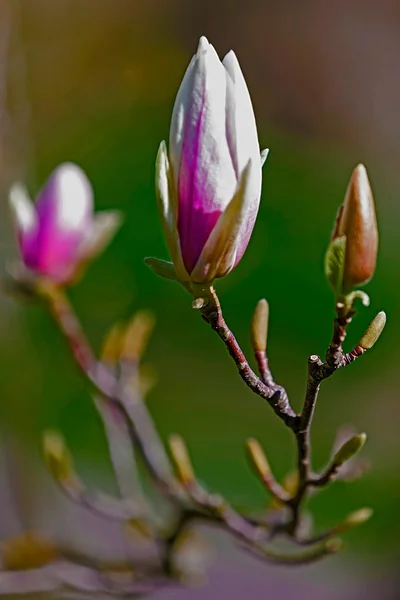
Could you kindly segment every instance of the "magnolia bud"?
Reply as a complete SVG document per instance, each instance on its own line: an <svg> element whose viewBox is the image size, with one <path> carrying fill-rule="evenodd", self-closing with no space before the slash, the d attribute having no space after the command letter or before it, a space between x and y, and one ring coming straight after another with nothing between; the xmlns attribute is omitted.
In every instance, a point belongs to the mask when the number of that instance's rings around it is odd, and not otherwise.
<svg viewBox="0 0 400 600"><path fill-rule="evenodd" d="M56 431L50 430L43 435L43 448L45 461L54 478L60 481L65 481L71 478L74 474L74 470L73 461L62 435Z"/></svg>
<svg viewBox="0 0 400 600"><path fill-rule="evenodd" d="M147 345L147 343L155 324L155 316L149 311L145 310L141 310L134 315L130 321L124 333L123 337L121 353L121 359L128 361L135 361L142 355Z"/></svg>
<svg viewBox="0 0 400 600"><path fill-rule="evenodd" d="M347 189L344 202L337 219L333 240L345 236L346 240L343 270L342 291L345 295L354 288L367 282L372 278L375 269L378 246L378 233L374 202L370 185L365 167L360 163L354 170Z"/></svg>
<svg viewBox="0 0 400 600"><path fill-rule="evenodd" d="M162 141L156 161L156 188L161 219L177 277L182 282L208 283L229 273L240 261L249 242L259 208L261 189L261 167L267 153L260 154L256 124L249 92L237 59L231 50L221 62L212 45L202 36L197 51L187 69L176 98L171 122L169 148Z"/></svg>
<svg viewBox="0 0 400 600"><path fill-rule="evenodd" d="M361 433L352 437L346 442L343 445L336 453L333 459L334 464L339 467L343 465L347 461L355 455L364 445L366 441L367 437L365 433Z"/></svg>
<svg viewBox="0 0 400 600"><path fill-rule="evenodd" d="M185 442L181 436L174 434L169 439L169 444L172 456L178 471L179 477L183 484L189 484L195 482L195 476L188 452Z"/></svg>
<svg viewBox="0 0 400 600"><path fill-rule="evenodd" d="M247 439L247 447L253 462L257 470L261 476L263 478L267 477L271 472L269 464L266 456L261 446L257 440L253 438Z"/></svg>
<svg viewBox="0 0 400 600"><path fill-rule="evenodd" d="M10 206L16 229L22 261L27 268L37 275L46 277L58 284L68 284L79 275L84 265L100 252L110 240L121 223L121 217L117 211L106 211L97 215L93 214L93 194L90 182L83 171L74 163L64 163L57 167L38 196L36 203L32 203L27 191L23 185L15 182L10 191Z"/></svg>
<svg viewBox="0 0 400 600"><path fill-rule="evenodd" d="M373 511L370 507L366 507L357 510L348 515L342 523L337 526L336 531L338 533L342 533L349 530L354 528L364 523L372 517Z"/></svg>
<svg viewBox="0 0 400 600"><path fill-rule="evenodd" d="M369 326L359 342L359 346L366 350L371 349L379 338L385 326L386 322L386 312L382 311L378 313Z"/></svg>
<svg viewBox="0 0 400 600"><path fill-rule="evenodd" d="M265 352L267 344L269 309L268 303L265 299L261 299L258 303L252 317L251 326L251 341L252 347L255 352L261 351Z"/></svg>

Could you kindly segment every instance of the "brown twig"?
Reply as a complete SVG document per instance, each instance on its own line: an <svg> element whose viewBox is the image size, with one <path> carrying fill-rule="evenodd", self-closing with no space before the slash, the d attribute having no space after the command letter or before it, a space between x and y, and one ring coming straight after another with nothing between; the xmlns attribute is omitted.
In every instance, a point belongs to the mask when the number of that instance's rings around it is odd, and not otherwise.
<svg viewBox="0 0 400 600"><path fill-rule="evenodd" d="M304 404L299 416L292 409L285 389L275 383L270 370L266 350L255 350L255 357L261 377L261 379L253 372L243 352L225 321L219 300L214 287L195 289L194 307L200 310L203 318L222 339L237 367L240 375L250 389L269 403L277 414L294 433L296 440L298 456L298 480L297 489L293 496L287 497L283 494L278 494L291 511L291 518L286 526L286 531L294 537L299 523L300 508L309 488L316 485L317 479L313 477L310 459L310 431L321 382L332 375L337 370L351 363L364 353L366 349L356 346L350 353L345 353L342 346L346 335L346 329L355 313L352 308L341 303L337 303L337 316L334 320L333 334L324 363L317 354L309 357L307 383ZM320 488L334 478L335 473L330 472L321 477ZM269 488L270 482L265 482Z"/></svg>
<svg viewBox="0 0 400 600"><path fill-rule="evenodd" d="M143 506L131 500L129 501L116 498L102 492L101 493L88 491L87 489L77 477L72 480L67 480L57 479L60 489L72 500L96 514L105 518L118 521L125 522L129 520L140 520L148 518L148 514L144 512Z"/></svg>
<svg viewBox="0 0 400 600"><path fill-rule="evenodd" d="M64 335L72 351L74 357L83 374L110 405L110 413L115 411L123 415L133 442L139 449L150 471L161 489L168 490L170 497L180 498L181 494L172 475L172 470L162 444L159 439L147 409L132 386L128 385L125 378L120 382L103 364L98 362L85 336L78 320L66 296L61 290L47 281L46 286L42 284L38 291L46 302L55 321Z"/></svg>
<svg viewBox="0 0 400 600"><path fill-rule="evenodd" d="M277 416L282 419L287 426L292 428L298 417L290 405L286 390L282 387L275 384L271 387L257 376L251 368L248 361L233 334L225 322L222 312L219 300L214 288L204 289L205 296L197 299L203 301L194 306L199 309L203 318L219 336L223 341L228 351L235 363L241 377L248 387L255 393L267 401L273 409ZM265 368L265 362L262 366Z"/></svg>
<svg viewBox="0 0 400 600"><path fill-rule="evenodd" d="M364 351L357 346L349 355L342 352L340 339L344 336L336 321L330 352L334 359L324 362L317 356L310 357L306 396L301 414L297 415L291 407L285 389L273 380L265 351L255 352L261 378L254 373L236 339L224 320L219 300L213 288L206 290L205 298L197 297L194 304L201 312L203 318L222 339L237 367L240 375L250 389L269 403L275 412L295 434L298 448L298 488L292 496L273 477L270 471L262 474L263 482L278 501L291 512L288 523L269 526L267 521L261 524L237 511L221 496L209 493L196 480L187 462L183 461L180 482L176 479L165 449L139 392L137 372L139 356L130 361L122 360L117 371L108 368L96 358L66 297L59 289L47 284L39 288L41 297L45 299L56 322L69 343L76 361L84 375L96 389L100 411L105 423L113 463L119 471L119 485L122 496L126 496L128 488L123 479L126 475L118 464L119 452L115 437L121 432L139 449L147 467L162 494L176 506L175 523L167 537L160 536L156 529L152 532L162 550L161 561L167 571L170 564L175 541L188 522L201 519L217 524L245 543L252 552L268 560L285 564L302 564L316 560L337 550L338 546L320 538L304 540L304 545L315 546L305 553L284 555L276 552L268 544L280 533L288 535L298 542L297 532L301 504L309 488L318 486L310 465L310 428L321 381L338 369L354 360ZM142 506L125 501L108 502L107 497L90 495L82 486L70 486L63 484L64 491L72 498L103 516L125 520L143 518ZM135 491L129 487L129 496Z"/></svg>

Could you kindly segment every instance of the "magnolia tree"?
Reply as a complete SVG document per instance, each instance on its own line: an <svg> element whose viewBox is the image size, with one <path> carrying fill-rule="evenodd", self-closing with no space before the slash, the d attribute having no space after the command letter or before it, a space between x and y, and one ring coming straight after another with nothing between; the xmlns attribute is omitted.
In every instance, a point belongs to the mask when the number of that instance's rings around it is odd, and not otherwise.
<svg viewBox="0 0 400 600"><path fill-rule="evenodd" d="M227 531L251 552L268 561L290 565L308 563L339 551L341 545L340 534L370 518L370 508L361 508L324 533L314 534L303 510L308 497L338 478L351 479L363 473L365 463L353 458L366 441L365 433L340 433L328 465L321 473L315 473L310 460L310 429L321 382L351 363L373 346L385 326L385 312L378 313L355 348L347 352L343 347L348 326L355 314L355 301L368 305L368 296L357 287L366 283L374 273L378 244L378 237L374 203L365 167L359 164L353 172L325 257L325 274L334 292L336 313L332 337L324 357L310 355L304 406L299 414L293 410L284 387L274 381L267 359L268 303L262 298L256 306L251 325L251 342L257 370L256 374L225 320L215 286L217 279L225 276L237 266L248 245L260 203L262 169L268 150L260 151L256 125L250 95L234 52L229 52L221 63L212 45L203 36L182 81L173 110L168 147L162 141L156 161L156 192L161 219L172 262L150 257L144 260L159 276L179 282L192 297L192 306L220 337L245 384L269 406L294 435L297 447L296 475L282 484L275 479L260 443L255 438L247 441L248 457L271 499L270 508L258 516L237 510L217 492L207 490L197 479L184 440L176 433L169 438L169 452L165 449L143 399L152 383L139 366L153 322L151 314L141 311L127 325L113 327L106 339L101 357L95 355L67 298L65 289L82 275L86 266L107 244L122 222L119 214L113 211L94 213L91 184L81 169L73 164L63 164L54 171L33 205L24 187L18 183L11 188L10 202L17 233L21 259L12 271L14 285L42 301L63 333L82 373L91 386L95 405L103 421L120 496L114 497L88 489L77 473L67 446L60 432L48 431L44 436L44 456L50 471L67 496L93 513L121 522L137 532L137 545L143 537L157 549L155 561L136 560L122 565L91 563L91 585L96 590L107 588L112 571L121 570L131 576L115 588L120 594L144 591L174 580L198 575L203 565L195 538L187 533L194 522L207 521ZM6 543L2 562L16 586L15 570L26 570L24 584L33 590L39 579L29 577L36 569L59 568L66 562L78 569L90 559L68 555L61 548L29 532ZM139 452L147 470L170 509L162 520L146 499L135 464L135 451Z"/></svg>

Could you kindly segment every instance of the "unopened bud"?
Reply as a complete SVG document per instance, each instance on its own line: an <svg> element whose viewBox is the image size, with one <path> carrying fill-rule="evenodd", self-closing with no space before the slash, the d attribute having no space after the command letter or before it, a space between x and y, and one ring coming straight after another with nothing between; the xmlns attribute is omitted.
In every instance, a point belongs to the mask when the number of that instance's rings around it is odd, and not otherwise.
<svg viewBox="0 0 400 600"><path fill-rule="evenodd" d="M366 507L350 513L342 523L337 526L336 531L341 533L349 530L361 525L370 519L373 513L373 509Z"/></svg>
<svg viewBox="0 0 400 600"><path fill-rule="evenodd" d="M251 324L251 341L252 347L255 352L260 351L266 351L267 342L269 313L269 306L266 299L262 299L258 302L253 314Z"/></svg>
<svg viewBox="0 0 400 600"><path fill-rule="evenodd" d="M121 351L122 339L122 327L120 323L118 323L111 327L104 340L103 345L100 356L102 361L107 364L111 364L112 365L118 362L120 355Z"/></svg>
<svg viewBox="0 0 400 600"><path fill-rule="evenodd" d="M366 441L367 437L365 433L361 433L352 437L348 441L344 443L342 447L338 450L333 459L334 464L339 467L341 466L351 458L358 452L359 452L364 445Z"/></svg>
<svg viewBox="0 0 400 600"><path fill-rule="evenodd" d="M385 326L386 322L386 314L383 310L376 315L376 316L369 326L359 342L359 346L360 346L366 350L371 349L380 336Z"/></svg>
<svg viewBox="0 0 400 600"><path fill-rule="evenodd" d="M347 189L343 206L343 210L339 213L333 238L346 236L346 245L343 275L343 294L349 293L353 288L368 282L372 278L375 269L378 246L378 233L374 202L370 185L365 167L360 163L354 170Z"/></svg>
<svg viewBox="0 0 400 600"><path fill-rule="evenodd" d="M55 430L50 430L45 432L43 438L43 448L45 461L49 470L56 480L63 481L70 479L74 472L73 461L64 440L63 436Z"/></svg>
<svg viewBox="0 0 400 600"><path fill-rule="evenodd" d="M262 448L258 441L253 438L247 439L247 447L254 464L257 469L259 473L263 478L269 475L270 471L270 467L268 461Z"/></svg>
<svg viewBox="0 0 400 600"><path fill-rule="evenodd" d="M194 471L191 463L186 444L181 436L175 434L170 437L169 442L171 453L177 468L180 480L186 485L195 481Z"/></svg>
<svg viewBox="0 0 400 600"><path fill-rule="evenodd" d="M155 317L150 311L142 310L136 313L132 318L125 331L122 344L121 359L129 361L134 361L141 357L144 352L148 342L148 340L155 324Z"/></svg>

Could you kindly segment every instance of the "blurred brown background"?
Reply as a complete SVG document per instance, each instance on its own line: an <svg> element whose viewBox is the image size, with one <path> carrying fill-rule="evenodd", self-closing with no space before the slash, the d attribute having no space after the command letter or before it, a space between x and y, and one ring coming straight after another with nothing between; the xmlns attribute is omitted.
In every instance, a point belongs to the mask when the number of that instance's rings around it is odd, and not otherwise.
<svg viewBox="0 0 400 600"><path fill-rule="evenodd" d="M264 175L262 206L252 241L240 267L218 286L228 321L247 350L249 317L257 300L265 295L271 304L270 350L273 369L279 382L286 385L296 407L300 407L309 353L323 352L329 340L333 300L322 274L322 263L334 218L354 165L366 163L376 200L382 242L376 276L366 290L371 296L371 307L361 310L351 330L349 344L356 341L378 309L388 312L388 329L372 352L324 385L314 426L314 453L317 466L326 461L337 426L349 422L370 434L364 453L371 458L374 467L361 482L335 486L312 502L320 530L362 505L374 507L375 519L351 535L343 555L303 572L266 569L222 551L211 577L211 587L191 593L197 598L217 598L241 585L256 598L265 598L265 586L286 598L327 598L326 585L333 598L394 598L399 554L400 436L398 348L400 287L399 241L400 137L400 4L394 0L302 0L245 0L204 0L200 3L181 0L0 0L0 263L16 255L6 207L8 186L16 177L25 179L34 195L56 164L71 159L84 168L92 180L99 208L118 207L126 213L126 223L113 244L70 294L96 348L107 328L115 319L129 316L136 307L148 306L156 312L159 324L148 356L158 369L161 383L150 398L150 407L163 436L177 430L186 436L202 479L237 504L260 508L266 500L244 461L243 444L248 435L258 436L267 448L275 471L281 477L293 466L294 452L289 436L268 408L244 388L221 346L190 308L190 300L179 287L157 279L143 264L144 255L167 256L156 211L153 187L155 154L160 140L168 137L169 120L176 91L200 35L206 35L222 56L233 47L241 64L254 102L261 146L271 148ZM26 456L39 466L40 433L47 426L61 427L88 477L110 478L101 428L84 384L76 372L62 339L39 307L21 306L4 295L0 297L1 420L6 455L19 464L11 469L20 490L18 503L24 527L42 527L57 536L79 535L55 516L67 510L54 490L50 511L45 476L36 476ZM11 535L11 519L2 511L0 534ZM4 475L3 490L11 483Z"/></svg>

